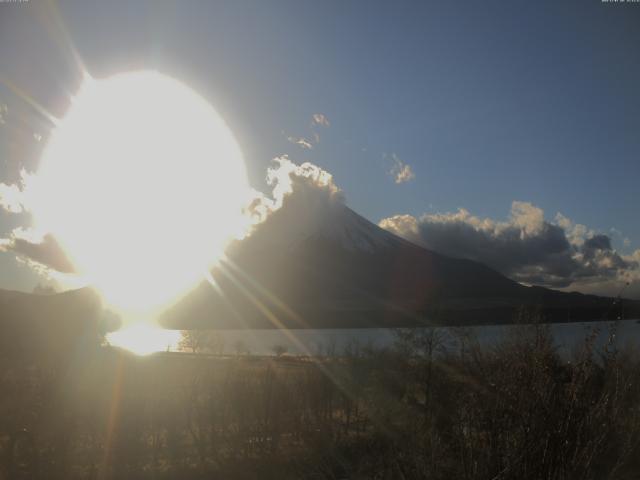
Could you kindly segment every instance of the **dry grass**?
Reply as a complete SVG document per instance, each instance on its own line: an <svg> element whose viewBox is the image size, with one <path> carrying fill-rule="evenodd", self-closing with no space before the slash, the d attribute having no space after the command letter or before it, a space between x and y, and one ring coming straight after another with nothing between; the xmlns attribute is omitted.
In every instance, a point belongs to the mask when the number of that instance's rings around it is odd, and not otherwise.
<svg viewBox="0 0 640 480"><path fill-rule="evenodd" d="M569 363L555 352L548 328L541 325L515 326L510 334L494 347L481 349L462 329L457 332L458 345L445 345L432 331L399 330L394 348L378 350L353 344L340 357L311 359L287 357L264 358L166 354L140 358L102 347L86 347L69 363L6 366L0 374L0 430L1 478L102 479L185 479L208 478L243 479L396 479L574 479L637 478L639 451L640 362L634 352L620 352L613 343L600 352L594 348L594 336L588 337Z"/></svg>

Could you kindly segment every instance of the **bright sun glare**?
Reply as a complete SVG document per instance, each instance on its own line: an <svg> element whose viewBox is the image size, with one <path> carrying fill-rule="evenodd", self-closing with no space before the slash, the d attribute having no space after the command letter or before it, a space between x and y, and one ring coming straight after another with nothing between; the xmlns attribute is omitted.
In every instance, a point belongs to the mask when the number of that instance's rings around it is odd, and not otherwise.
<svg viewBox="0 0 640 480"><path fill-rule="evenodd" d="M38 225L54 234L80 274L101 291L107 303L123 311L145 315L169 305L197 283L222 254L230 239L241 232L243 225L242 209L248 190L245 166L239 146L223 119L203 98L178 81L154 72L136 72L117 75L104 80L86 79L68 111L51 136L35 179L37 196L33 208ZM135 345L123 345L134 350Z"/></svg>
<svg viewBox="0 0 640 480"><path fill-rule="evenodd" d="M139 355L147 355L156 352L176 349L179 343L181 336L179 331L173 330L167 330L159 327L152 322L138 321L120 330L113 332L109 335L109 343L131 351Z"/></svg>

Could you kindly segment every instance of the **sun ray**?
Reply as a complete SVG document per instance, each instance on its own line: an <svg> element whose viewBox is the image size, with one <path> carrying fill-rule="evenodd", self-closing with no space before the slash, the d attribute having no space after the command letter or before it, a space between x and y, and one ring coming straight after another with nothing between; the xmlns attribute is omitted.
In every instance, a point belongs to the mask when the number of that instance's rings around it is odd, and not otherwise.
<svg viewBox="0 0 640 480"><path fill-rule="evenodd" d="M209 284L223 301L231 311L234 316L234 319L239 322L240 326L247 328L248 326L246 322L238 310L227 297L225 293L212 276L211 272L207 271L204 275L205 278Z"/></svg>
<svg viewBox="0 0 640 480"><path fill-rule="evenodd" d="M250 302L254 304L258 309L272 324L275 327L282 330L285 335L295 346L308 355L311 353L304 344L294 335L290 329L286 328L285 324L280 320L276 314L269 309L262 301L249 291L247 287L238 279L230 269L226 268L226 265L221 262L221 271L234 283Z"/></svg>
<svg viewBox="0 0 640 480"><path fill-rule="evenodd" d="M53 41L57 44L59 48L71 57L77 72L84 76L88 71L84 62L76 47L66 26L59 12L57 2L53 0L46 0L42 2L38 2L34 11L40 22L48 32Z"/></svg>
<svg viewBox="0 0 640 480"><path fill-rule="evenodd" d="M102 461L99 467L98 478L107 478L108 474L107 469L110 464L112 447L115 435L121 401L124 377L124 363L125 359L123 355L118 355L113 386L111 393L111 397L109 401L109 412L107 417L106 434L103 456Z"/></svg>
<svg viewBox="0 0 640 480"><path fill-rule="evenodd" d="M16 85L0 73L0 83L6 87L17 97L26 103L45 119L54 127L58 125L59 120L25 91Z"/></svg>
<svg viewBox="0 0 640 480"><path fill-rule="evenodd" d="M249 301L253 303L267 318L275 327L280 329L293 345L314 363L314 364L345 396L351 399L356 399L355 395L339 377L308 349L306 345L295 335L295 329L287 329L282 322L263 302L250 292L234 274L229 267L231 263L227 257L224 262L221 261L222 272L236 285ZM272 293L268 292L265 288L261 287L260 290L266 294L271 299L276 299L279 305L283 305L294 315L300 318ZM242 272L242 279L249 280L252 285L258 285L250 276ZM386 428L383 424L375 419L371 420L377 424L379 428ZM234 271L238 273L242 271L239 267L235 266Z"/></svg>
<svg viewBox="0 0 640 480"><path fill-rule="evenodd" d="M220 260L221 264L230 268L237 274L239 275L253 287L280 309L290 318L303 328L311 328L307 322L303 318L284 302L274 294L267 289L249 275L244 272L237 264L224 255Z"/></svg>

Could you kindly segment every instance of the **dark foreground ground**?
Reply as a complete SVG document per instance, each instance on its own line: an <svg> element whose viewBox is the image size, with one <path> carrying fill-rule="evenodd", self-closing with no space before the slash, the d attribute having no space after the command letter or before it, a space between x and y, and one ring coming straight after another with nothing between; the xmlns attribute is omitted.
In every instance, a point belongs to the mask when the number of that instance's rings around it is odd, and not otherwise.
<svg viewBox="0 0 640 480"><path fill-rule="evenodd" d="M617 350L613 341L602 351L595 351L589 336L568 363L553 351L548 329L542 326L518 326L496 347L483 350L461 329L457 348L445 351L436 336L427 332L399 331L395 347L380 351L355 345L336 358L261 357L170 354L136 357L107 347L79 346L67 357L15 361L5 357L0 365L0 478L5 479L401 479L633 479L640 475L640 361L635 352Z"/></svg>

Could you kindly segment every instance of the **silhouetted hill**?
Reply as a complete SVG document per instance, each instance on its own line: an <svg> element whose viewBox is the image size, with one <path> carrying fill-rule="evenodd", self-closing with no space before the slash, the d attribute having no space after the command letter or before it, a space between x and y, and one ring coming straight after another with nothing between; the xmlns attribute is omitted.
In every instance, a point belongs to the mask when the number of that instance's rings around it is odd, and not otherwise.
<svg viewBox="0 0 640 480"><path fill-rule="evenodd" d="M74 354L76 348L85 340L96 340L99 335L99 325L102 312L102 306L98 295L90 289L86 288L56 294L46 295L0 290L0 356L4 361L11 360L20 361L25 358L31 361L38 358L52 359Z"/></svg>

